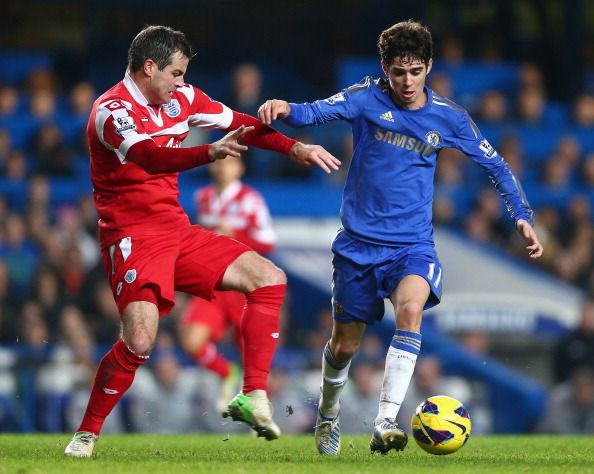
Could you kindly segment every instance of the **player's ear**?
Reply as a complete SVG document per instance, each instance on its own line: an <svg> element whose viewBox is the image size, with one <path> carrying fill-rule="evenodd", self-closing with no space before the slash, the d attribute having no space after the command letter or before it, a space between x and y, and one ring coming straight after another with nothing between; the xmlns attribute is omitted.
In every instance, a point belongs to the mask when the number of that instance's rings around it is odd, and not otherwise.
<svg viewBox="0 0 594 474"><path fill-rule="evenodd" d="M152 76L154 72L157 67L156 63L151 59L148 59L144 61L143 66L143 70L146 75L150 77L152 77Z"/></svg>
<svg viewBox="0 0 594 474"><path fill-rule="evenodd" d="M433 63L432 59L429 59L427 66L427 73L428 75L430 71L431 71Z"/></svg>
<svg viewBox="0 0 594 474"><path fill-rule="evenodd" d="M381 65L381 67L386 77L387 75L388 77L388 68L386 64L382 59L380 63Z"/></svg>

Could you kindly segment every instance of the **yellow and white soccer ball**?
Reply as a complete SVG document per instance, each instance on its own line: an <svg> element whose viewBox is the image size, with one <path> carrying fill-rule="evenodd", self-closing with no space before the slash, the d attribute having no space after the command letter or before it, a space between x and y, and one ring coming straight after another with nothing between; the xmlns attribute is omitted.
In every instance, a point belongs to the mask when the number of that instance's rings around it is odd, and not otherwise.
<svg viewBox="0 0 594 474"><path fill-rule="evenodd" d="M419 405L412 417L412 434L417 444L424 450L432 454L441 455L449 454L458 450L468 441L471 431L471 421L468 411L461 402L451 397L441 395L428 398Z"/></svg>

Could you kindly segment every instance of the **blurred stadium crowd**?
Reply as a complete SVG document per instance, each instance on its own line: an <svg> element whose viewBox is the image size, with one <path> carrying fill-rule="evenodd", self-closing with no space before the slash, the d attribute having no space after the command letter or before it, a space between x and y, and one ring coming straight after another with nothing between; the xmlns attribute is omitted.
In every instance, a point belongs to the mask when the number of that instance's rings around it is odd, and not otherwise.
<svg viewBox="0 0 594 474"><path fill-rule="evenodd" d="M100 266L84 129L89 110L99 91L92 82L82 81L66 87L53 67L50 55L7 54L2 56L0 75L0 431L72 431L84 407L94 367L107 347L117 338L119 316ZM429 77L429 87L468 108L476 123L521 180L536 214L535 227L545 247L545 256L535 264L566 283L594 296L594 86L584 73L582 87L569 101L550 100L542 69L534 63L505 61L496 49L485 48L478 57L467 58L460 38L452 37L441 43L435 69ZM178 351L174 327L186 300L181 294L176 309L166 318L150 365L141 370L123 406L109 418L106 432L149 431L173 432L202 431L230 432L242 429L221 420L214 412L217 380L193 365ZM520 259L526 258L497 193L478 167L459 154L446 150L440 155L436 172L435 224L453 229L476 242L499 247ZM271 375L271 396L281 428L288 432L311 432L315 418L321 349L328 336L330 315L321 313L315 330L296 341L289 336L281 344L279 365ZM594 301L585 300L582 326L560 343L556 358L581 369L573 373L554 373L550 380L560 384L551 393L551 412L536 429L553 432L572 426L575 431L594 434ZM383 342L370 335L361 351L344 403L344 432L367 432L375 411L384 355ZM427 358L419 364L404 416L409 415L418 400L443 390L466 401L476 416L477 432L490 432L491 413L481 386L442 374L438 360ZM234 109L253 114L272 91L283 90L255 64L242 64L235 68L231 89L218 98ZM312 186L337 186L346 171L330 177L259 151L245 157L248 164L247 180L296 180ZM313 130L298 131L300 137L325 146L348 166L351 144L349 130L337 127L323 133ZM467 337L468 346L489 352L484 335L476 334ZM582 340L583 355L576 357L562 347L573 340ZM197 170L194 181L183 181L188 193L205 180L206 174ZM555 417L575 417L576 423L555 423ZM349 84L339 78L336 90L327 90L326 97ZM205 141L211 137L202 134L189 139ZM359 78L373 71L361 69Z"/></svg>

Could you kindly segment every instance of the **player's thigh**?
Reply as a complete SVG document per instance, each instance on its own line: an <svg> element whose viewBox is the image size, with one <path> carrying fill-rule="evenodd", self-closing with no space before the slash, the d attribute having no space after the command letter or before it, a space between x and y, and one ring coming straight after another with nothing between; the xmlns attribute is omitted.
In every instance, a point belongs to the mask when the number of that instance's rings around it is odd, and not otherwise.
<svg viewBox="0 0 594 474"><path fill-rule="evenodd" d="M269 260L263 257L254 251L250 251L242 254L230 264L224 273L219 289L240 291L246 293L265 286L282 284L286 283L286 277L283 271L277 267Z"/></svg>
<svg viewBox="0 0 594 474"><path fill-rule="evenodd" d="M175 265L175 289L208 299L210 299L214 289L221 281L229 266L241 255L251 250L250 248L233 239L207 231L198 226L190 226L184 233L180 246L180 252Z"/></svg>
<svg viewBox="0 0 594 474"><path fill-rule="evenodd" d="M390 297L395 309L396 328L418 332L420 328L422 313L430 294L430 288L428 283L425 279L418 275L406 275L400 282Z"/></svg>
<svg viewBox="0 0 594 474"><path fill-rule="evenodd" d="M380 273L380 283L381 289L380 294L390 298L395 307L403 303L405 296L409 301L412 297L416 303L422 300L421 309L428 309L440 303L442 291L442 267L436 254L429 248L426 252L404 253L397 259L389 264L382 267ZM414 276L416 278L406 279L410 276Z"/></svg>
<svg viewBox="0 0 594 474"><path fill-rule="evenodd" d="M378 283L372 268L363 270L351 261L335 254L333 262L332 303L334 320L341 323L361 322L367 324L372 324L377 320L381 320L384 314L384 299L378 295Z"/></svg>

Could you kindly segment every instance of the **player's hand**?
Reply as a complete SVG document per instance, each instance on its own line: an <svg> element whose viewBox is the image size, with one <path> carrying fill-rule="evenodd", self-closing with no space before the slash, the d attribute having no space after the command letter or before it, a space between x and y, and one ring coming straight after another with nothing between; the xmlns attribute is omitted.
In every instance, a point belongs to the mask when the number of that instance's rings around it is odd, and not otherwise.
<svg viewBox="0 0 594 474"><path fill-rule="evenodd" d="M221 139L211 144L208 151L210 161L214 161L218 159L223 159L228 156L239 158L241 158L241 153L247 150L248 147L239 143L239 140L245 135L254 130L253 126L246 127L245 125L242 125L238 128L228 133Z"/></svg>
<svg viewBox="0 0 594 474"><path fill-rule="evenodd" d="M259 107L258 116L261 121L267 125L271 124L273 120L285 118L290 115L291 108L288 102L281 100L275 99L267 100L267 101Z"/></svg>
<svg viewBox="0 0 594 474"><path fill-rule="evenodd" d="M527 244L526 248L528 252L530 258L536 259L542 256L543 252L543 246L539 241L537 236L532 226L524 219L519 219L516 224L516 228L518 232L522 237Z"/></svg>
<svg viewBox="0 0 594 474"><path fill-rule="evenodd" d="M338 170L341 163L338 159L328 152L321 146L317 145L310 145L299 142L296 142L292 147L290 151L290 155L294 160L303 165L309 166L313 164L317 165L327 173L331 173L331 170Z"/></svg>

